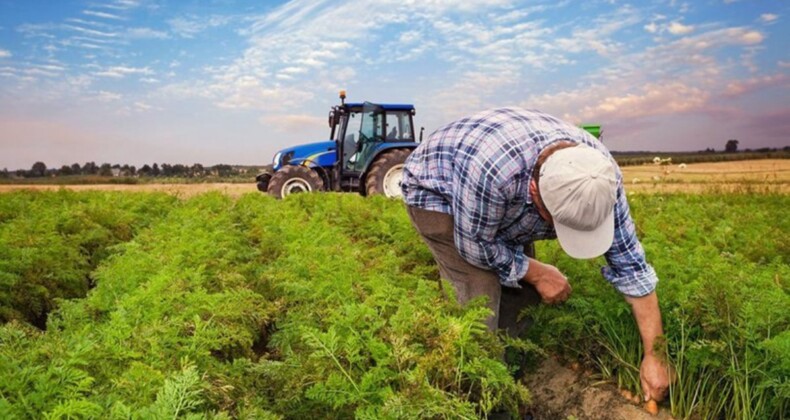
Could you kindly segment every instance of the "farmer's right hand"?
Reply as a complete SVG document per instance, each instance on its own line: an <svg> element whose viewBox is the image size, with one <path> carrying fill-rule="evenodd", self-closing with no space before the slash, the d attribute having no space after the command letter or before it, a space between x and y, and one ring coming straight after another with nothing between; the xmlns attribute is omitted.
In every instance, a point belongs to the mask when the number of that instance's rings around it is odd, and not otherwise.
<svg viewBox="0 0 790 420"><path fill-rule="evenodd" d="M542 263L534 259L530 259L527 273L524 280L533 285L541 296L543 301L548 304L556 304L561 303L568 299L572 290L570 285L565 276L555 267L551 265Z"/></svg>

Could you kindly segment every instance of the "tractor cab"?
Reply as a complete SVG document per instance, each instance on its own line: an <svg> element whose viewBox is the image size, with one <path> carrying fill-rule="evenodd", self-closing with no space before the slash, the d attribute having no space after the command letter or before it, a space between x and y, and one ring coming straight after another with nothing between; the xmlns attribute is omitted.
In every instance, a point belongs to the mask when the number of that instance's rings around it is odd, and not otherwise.
<svg viewBox="0 0 790 420"><path fill-rule="evenodd" d="M347 103L343 101L340 106L335 106L328 116L333 138L337 146L337 161L334 172L340 191L357 191L365 181L368 170L376 158L384 151L398 149L410 150L416 147L413 119L415 112L413 105L399 104ZM342 92L341 100L345 98Z"/></svg>

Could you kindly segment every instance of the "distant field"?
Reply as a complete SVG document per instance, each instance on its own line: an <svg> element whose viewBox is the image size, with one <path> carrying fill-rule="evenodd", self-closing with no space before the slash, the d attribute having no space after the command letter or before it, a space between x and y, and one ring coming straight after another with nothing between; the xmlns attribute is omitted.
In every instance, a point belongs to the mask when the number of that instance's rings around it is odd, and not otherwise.
<svg viewBox="0 0 790 420"><path fill-rule="evenodd" d="M664 166L651 164L622 167L627 189L630 192L771 192L790 193L790 159L761 159L757 160L688 164L684 169L677 164ZM162 183L138 184L111 184L65 185L46 184L26 185L10 184L0 185L0 193L22 189L53 190L64 188L77 191L92 190L115 191L161 191L184 197L189 197L210 191L219 191L235 197L245 193L257 191L254 182L242 183L204 183L188 184L180 183L166 184Z"/></svg>
<svg viewBox="0 0 790 420"><path fill-rule="evenodd" d="M777 192L786 193L790 192L790 160L782 159L764 159L743 161L687 164L684 169L679 165L658 165L650 164L622 167L627 190L637 192L674 192L678 191L687 192Z"/></svg>
<svg viewBox="0 0 790 420"><path fill-rule="evenodd" d="M732 153L720 152L695 152L691 153L687 152L612 152L615 158L620 166L631 166L636 165L651 164L657 156L662 159L671 159L674 164L678 164L683 163L688 164L692 163L723 162L764 159L786 159L790 158L790 151L786 150L765 151L753 151Z"/></svg>

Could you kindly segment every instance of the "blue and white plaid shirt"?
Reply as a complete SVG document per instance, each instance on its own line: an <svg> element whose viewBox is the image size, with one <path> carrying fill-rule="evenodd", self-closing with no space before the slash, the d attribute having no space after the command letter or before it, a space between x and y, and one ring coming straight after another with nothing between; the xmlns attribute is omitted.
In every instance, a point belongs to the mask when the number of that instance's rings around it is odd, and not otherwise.
<svg viewBox="0 0 790 420"><path fill-rule="evenodd" d="M502 108L485 111L451 123L437 130L412 153L405 165L402 186L406 205L449 214L454 217L456 247L463 258L475 266L496 272L504 286L516 287L527 271L529 262L524 253L524 244L532 241L557 238L554 228L542 219L533 204L529 189L532 170L541 151L553 143L562 140L586 144L602 152L611 159L616 168L618 187L615 209L615 232L613 246L604 254L608 265L601 270L604 277L622 293L631 296L645 296L654 290L658 279L654 270L646 261L644 251L636 235L623 187L622 173L603 144L585 131L542 112L517 108Z"/></svg>

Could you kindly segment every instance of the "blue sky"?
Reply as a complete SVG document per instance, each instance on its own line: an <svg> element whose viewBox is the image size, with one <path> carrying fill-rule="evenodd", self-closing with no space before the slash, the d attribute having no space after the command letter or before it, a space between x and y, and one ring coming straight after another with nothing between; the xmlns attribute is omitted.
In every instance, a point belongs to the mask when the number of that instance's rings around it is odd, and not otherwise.
<svg viewBox="0 0 790 420"><path fill-rule="evenodd" d="M696 150L712 147L722 149L728 138L740 139L741 147L790 146L790 27L787 23L790 2L745 0L659 1L624 1L409 0L389 1L97 0L0 0L0 168L28 168L38 159L51 166L88 161L139 164L152 162L266 164L279 148L327 138L326 114L342 88L352 101L415 103L417 123L429 132L448 121L483 109L506 105L540 109L574 122L597 122L604 125L604 139L612 150Z"/></svg>

